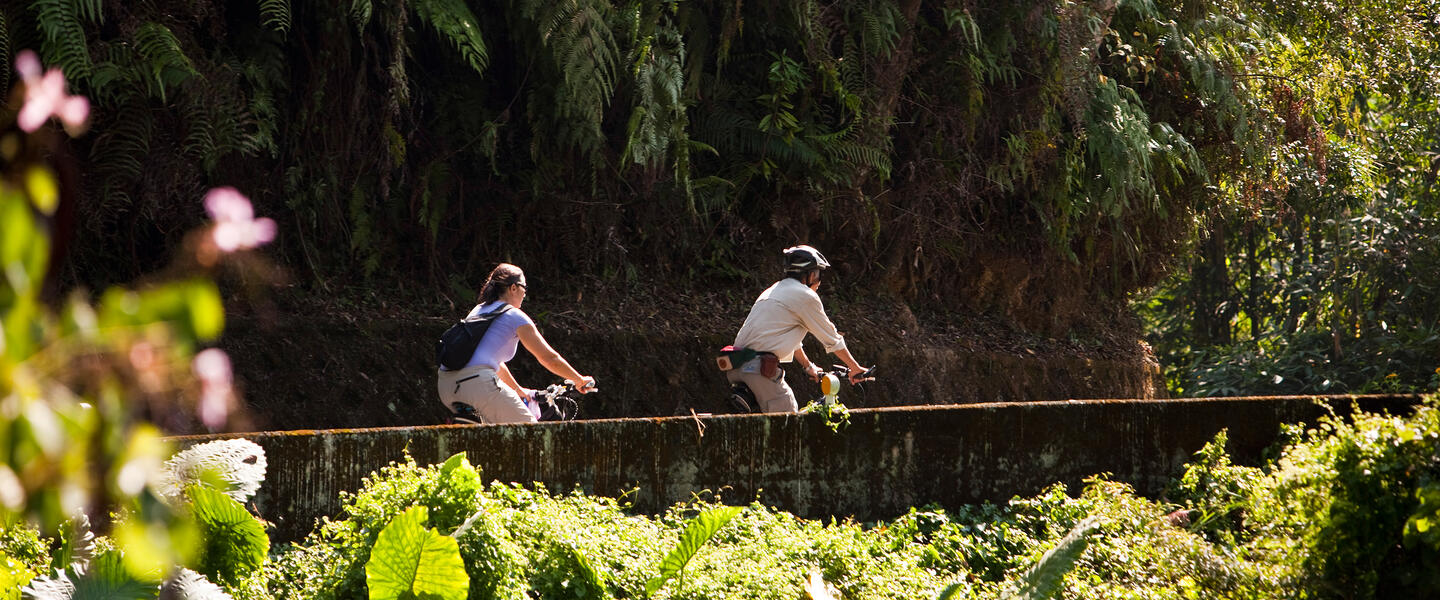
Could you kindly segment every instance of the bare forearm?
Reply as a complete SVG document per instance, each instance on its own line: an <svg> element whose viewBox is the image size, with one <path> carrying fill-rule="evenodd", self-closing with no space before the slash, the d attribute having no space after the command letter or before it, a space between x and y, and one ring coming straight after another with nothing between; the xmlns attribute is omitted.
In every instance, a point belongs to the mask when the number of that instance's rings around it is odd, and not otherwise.
<svg viewBox="0 0 1440 600"><path fill-rule="evenodd" d="M853 357L848 348L842 348L835 352L836 356L853 372L857 373L864 370L857 360Z"/></svg>
<svg viewBox="0 0 1440 600"><path fill-rule="evenodd" d="M804 349L797 349L794 353L794 357L801 367L807 371L810 369L812 362L803 350Z"/></svg>
<svg viewBox="0 0 1440 600"><path fill-rule="evenodd" d="M545 357L536 359L548 370L557 376L579 383L585 378L562 357L558 353Z"/></svg>
<svg viewBox="0 0 1440 600"><path fill-rule="evenodd" d="M497 373L502 382L513 389L515 392L523 397L527 395L527 391L523 388L513 376L506 365L502 363Z"/></svg>

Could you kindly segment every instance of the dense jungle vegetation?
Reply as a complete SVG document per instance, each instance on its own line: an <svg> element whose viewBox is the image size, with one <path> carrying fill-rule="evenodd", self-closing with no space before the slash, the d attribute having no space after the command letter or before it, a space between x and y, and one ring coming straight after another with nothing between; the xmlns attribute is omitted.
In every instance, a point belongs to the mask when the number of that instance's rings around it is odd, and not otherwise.
<svg viewBox="0 0 1440 600"><path fill-rule="evenodd" d="M635 515L613 500L494 483L460 454L440 466L397 462L345 500L347 510L295 545L272 547L264 526L244 505L264 481L265 458L238 441L212 454L173 454L161 431L175 417L223 430L242 420L229 358L214 347L231 304L249 301L252 283L290 273L290 293L322 310L473 295L474 282L498 259L553 273L552 290L591 297L769 279L754 267L796 240L824 246L852 294L936 312L994 315L1021 331L1061 338L1099 327L1147 333L1177 394L1422 390L1440 388L1436 232L1438 7L1433 0L1166 2L1131 0L978 3L889 0L778 3L574 0L547 3L373 2L33 0L0 3L0 87L9 90L0 153L0 598L196 598L465 597L850 598L1434 598L1440 539L1440 411L1433 396L1407 415L1361 415L1286 431L1275 459L1256 467L1231 464L1222 431L1159 498L1143 498L1101 474L1075 495L1057 487L1035 497L946 511L928 506L880 523L805 521L757 502L740 508L701 498L659 516Z"/></svg>
<svg viewBox="0 0 1440 600"><path fill-rule="evenodd" d="M328 312L380 298L433 308L437 296L464 303L493 263L506 259L541 274L557 296L644 296L768 281L776 249L801 241L818 245L838 264L839 293L945 314L992 316L1025 331L1062 339L1104 329L1147 338L1165 366L1172 395L1435 390L1440 349L1435 202L1437 5L1431 0L948 1L888 0L703 3L665 0L466 3L461 0L287 2L12 0L0 6L0 60L33 48L94 105L89 131L49 152L62 176L53 288L101 289L166 265L184 234L204 220L197 200L210 187L234 184L280 225L272 254L290 277L289 291ZM16 87L8 69L0 87Z"/></svg>

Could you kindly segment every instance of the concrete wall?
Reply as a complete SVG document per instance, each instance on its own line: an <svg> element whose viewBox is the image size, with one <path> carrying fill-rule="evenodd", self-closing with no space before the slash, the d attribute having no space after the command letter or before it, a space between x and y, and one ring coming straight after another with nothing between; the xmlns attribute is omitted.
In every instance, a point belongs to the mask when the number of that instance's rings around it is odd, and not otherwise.
<svg viewBox="0 0 1440 600"><path fill-rule="evenodd" d="M1327 404L1345 413L1355 398L1272 397L1252 399L1096 400L863 409L853 410L848 428L833 433L819 417L810 415L730 415L601 420L502 426L446 426L277 432L174 438L183 445L228 437L247 437L264 447L269 465L267 479L254 501L262 517L277 523L276 538L294 540L309 532L316 517L338 512L338 492L359 490L362 477L403 456L405 448L421 464L435 463L463 450L488 480L543 483L553 491L567 491L577 486L591 493L617 497L633 489L626 499L642 511L658 511L707 489L727 502L741 504L755 500L805 517L852 516L863 521L893 517L913 506L935 503L948 507L1035 493L1057 481L1076 488L1090 474L1109 473L1145 494L1158 494L1186 460L1223 428L1228 428L1232 455L1239 463L1257 464L1261 451L1274 442L1281 424L1314 420ZM1365 410L1408 410L1416 397L1358 397Z"/></svg>

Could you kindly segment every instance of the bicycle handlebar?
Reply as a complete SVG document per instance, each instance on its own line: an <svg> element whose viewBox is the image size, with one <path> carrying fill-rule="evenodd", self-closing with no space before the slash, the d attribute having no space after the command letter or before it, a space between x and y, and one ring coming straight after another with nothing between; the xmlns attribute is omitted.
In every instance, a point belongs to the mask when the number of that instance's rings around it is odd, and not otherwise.
<svg viewBox="0 0 1440 600"><path fill-rule="evenodd" d="M863 369L859 375L856 384L875 379L875 372L879 365L873 365ZM850 369L844 365L837 364L832 366L832 371L846 381L849 381Z"/></svg>
<svg viewBox="0 0 1440 600"><path fill-rule="evenodd" d="M595 392L599 391L597 383L594 378L587 377L582 386L577 386L575 381L567 379L562 384L552 384L545 388L544 392L554 395L562 394L571 391L582 391L587 389L591 392Z"/></svg>

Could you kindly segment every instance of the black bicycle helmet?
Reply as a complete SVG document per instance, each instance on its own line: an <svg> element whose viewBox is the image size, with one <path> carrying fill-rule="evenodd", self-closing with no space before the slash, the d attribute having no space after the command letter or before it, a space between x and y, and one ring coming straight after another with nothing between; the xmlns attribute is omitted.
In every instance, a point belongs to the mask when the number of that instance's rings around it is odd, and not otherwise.
<svg viewBox="0 0 1440 600"><path fill-rule="evenodd" d="M819 251L809 245L798 245L784 250L785 272L806 272L818 269L822 270L831 267L829 263Z"/></svg>

